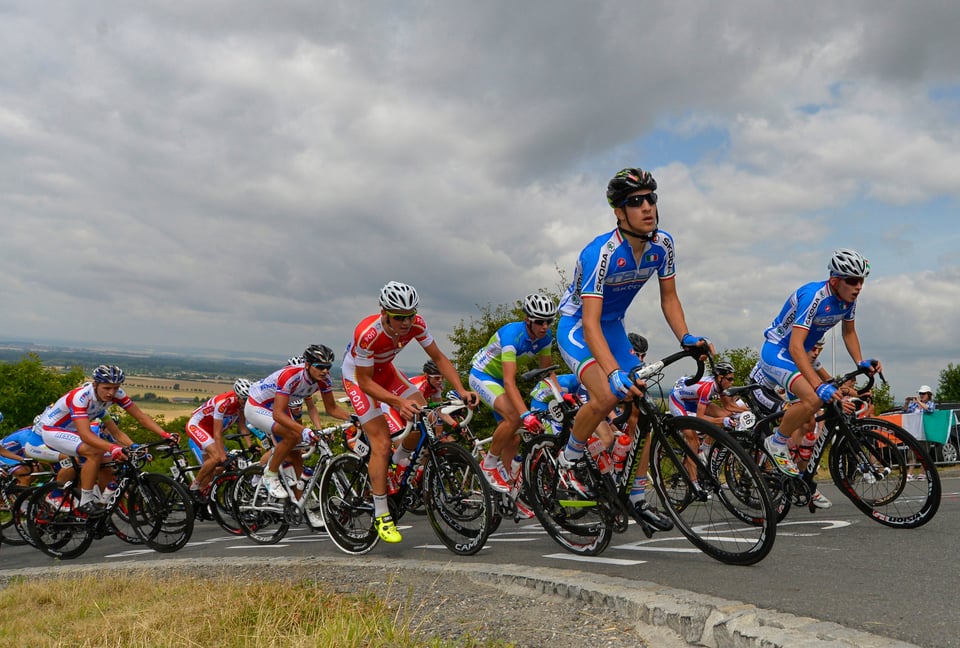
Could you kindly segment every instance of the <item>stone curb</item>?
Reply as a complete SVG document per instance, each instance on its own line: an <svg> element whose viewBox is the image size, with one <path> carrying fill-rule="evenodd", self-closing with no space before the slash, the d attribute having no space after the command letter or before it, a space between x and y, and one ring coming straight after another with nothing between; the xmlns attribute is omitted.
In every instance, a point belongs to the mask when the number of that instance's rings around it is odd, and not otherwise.
<svg viewBox="0 0 960 648"><path fill-rule="evenodd" d="M305 567L335 564L339 566L373 567L399 571L412 569L446 575L457 574L499 585L524 588L536 593L582 601L611 609L623 618L637 623L669 630L689 645L713 648L806 648L829 646L836 648L919 648L915 645L848 628L835 623L759 608L752 605L663 586L650 582L611 577L598 577L582 571L504 564L458 563L405 559L401 562L369 556L334 558L315 557L294 559L279 558L197 559L171 559L160 561L123 561L91 565L73 565L62 563L47 567L0 570L0 584L19 577L79 574L109 570L172 570L202 567L248 566Z"/></svg>

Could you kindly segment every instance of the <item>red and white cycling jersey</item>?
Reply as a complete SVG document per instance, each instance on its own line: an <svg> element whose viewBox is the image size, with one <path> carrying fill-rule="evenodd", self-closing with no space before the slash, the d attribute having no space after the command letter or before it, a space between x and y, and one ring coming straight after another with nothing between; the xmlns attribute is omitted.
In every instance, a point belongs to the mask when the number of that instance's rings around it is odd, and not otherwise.
<svg viewBox="0 0 960 648"><path fill-rule="evenodd" d="M292 365L281 369L258 381L251 384L248 399L254 407L263 407L272 410L274 401L277 394L286 394L290 400L297 397L305 399L317 392L324 393L331 393L333 389L329 374L319 383L314 382L308 375L304 365Z"/></svg>
<svg viewBox="0 0 960 648"><path fill-rule="evenodd" d="M380 313L368 317L361 321L355 330L353 340L347 348L342 366L345 377L349 371L350 380L354 379L354 371L356 367L374 367L375 374L386 369L397 355L409 342L416 340L424 349L434 342L421 315L416 316L407 334L395 338L385 331Z"/></svg>
<svg viewBox="0 0 960 648"><path fill-rule="evenodd" d="M118 389L112 400L108 402L101 402L96 397L94 383L87 383L72 390L60 398L52 405L48 406L41 415L35 429L56 428L76 430L75 420L79 419L98 420L105 416L112 405L117 405L125 410L132 406L133 402L122 389Z"/></svg>
<svg viewBox="0 0 960 648"><path fill-rule="evenodd" d="M237 421L241 410L241 401L232 390L215 396L211 398L193 412L188 423L188 427L193 426L199 427L209 434L213 432L214 420L220 420L224 431Z"/></svg>
<svg viewBox="0 0 960 648"><path fill-rule="evenodd" d="M426 375L419 375L410 379L411 383L416 386L423 396L427 403L429 403L442 400L442 388L434 388L430 382Z"/></svg>
<svg viewBox="0 0 960 648"><path fill-rule="evenodd" d="M712 376L703 378L689 387L685 383L688 377L679 378L669 396L671 411L676 415L682 414L695 415L699 404L708 404L718 392L716 379ZM677 411L673 412L674 407Z"/></svg>

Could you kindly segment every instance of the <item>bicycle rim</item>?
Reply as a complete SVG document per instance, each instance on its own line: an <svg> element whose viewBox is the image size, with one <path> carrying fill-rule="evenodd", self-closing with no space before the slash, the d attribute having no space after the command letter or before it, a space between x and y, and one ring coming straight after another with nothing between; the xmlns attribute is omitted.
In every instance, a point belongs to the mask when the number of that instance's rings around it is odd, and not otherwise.
<svg viewBox="0 0 960 648"><path fill-rule="evenodd" d="M21 546L29 543L29 533L24 526L27 537L26 539L17 528L17 503L20 497L29 487L12 486L4 491L1 499L2 511L0 511L0 542L16 546Z"/></svg>
<svg viewBox="0 0 960 648"><path fill-rule="evenodd" d="M110 518L108 527L119 539L129 544L136 545L144 544L142 538L138 535L134 526L131 522L129 513L131 506L129 499L130 489L121 494L118 500L117 505Z"/></svg>
<svg viewBox="0 0 960 648"><path fill-rule="evenodd" d="M243 471L237 479L233 494L234 515L239 525L248 538L257 543L266 545L278 543L286 534L290 527L283 513L284 503L269 498L262 480L263 467L258 464L249 467Z"/></svg>
<svg viewBox="0 0 960 648"><path fill-rule="evenodd" d="M838 436L834 441L830 458L830 471L836 485L866 515L881 524L894 528L916 528L932 520L939 508L941 497L941 484L938 472L928 454L912 436L901 427L882 419L860 419L853 424L852 431L857 440L853 445L846 437ZM908 480L907 474L912 467L914 473L924 477L916 481Z"/></svg>
<svg viewBox="0 0 960 648"><path fill-rule="evenodd" d="M379 537L373 525L374 519L374 509L370 484L366 465L357 456L350 454L343 454L335 457L328 463L320 482L320 498L323 516L330 539L341 550L349 554L363 554L368 552L379 542Z"/></svg>
<svg viewBox="0 0 960 648"><path fill-rule="evenodd" d="M677 529L702 551L711 557L726 564L749 565L761 560L772 550L776 533L776 514L762 475L756 464L732 437L703 420L692 417L670 418L664 422L664 435L653 435L651 453L651 475L654 487L665 508L673 519ZM698 457L698 448L690 448L684 438L683 430L692 430L712 445L709 464ZM675 507L673 502L683 502L683 507ZM732 475L735 481L727 481Z"/></svg>
<svg viewBox="0 0 960 648"><path fill-rule="evenodd" d="M434 448L433 453L424 470L422 486L427 515L437 536L450 551L460 555L473 555L483 547L491 532L493 503L491 492L477 462L464 448L452 443L441 443Z"/></svg>
<svg viewBox="0 0 960 648"><path fill-rule="evenodd" d="M73 509L73 502L78 500L79 493L74 489L66 488L54 482L35 490L28 500L27 511L27 525L34 545L49 556L61 559L70 559L82 555L92 543L93 536L89 520L75 516ZM56 490L66 493L61 497L56 499L50 495Z"/></svg>
<svg viewBox="0 0 960 648"><path fill-rule="evenodd" d="M190 538L194 527L195 515L190 495L184 487L169 477L155 473L141 473L136 480L132 482L126 497L129 505L128 514L132 525L136 533L148 547L162 553L174 552L186 545Z"/></svg>
<svg viewBox="0 0 960 648"><path fill-rule="evenodd" d="M777 514L777 523L785 518L792 506L791 500L784 488L786 477L774 464L762 446L756 447L752 438L744 438L737 435L730 436L739 443L759 468ZM713 448L707 462L709 466L720 465L725 472L724 477L727 484L731 485L731 492L724 501L732 505L731 497L748 506L745 511L736 506L730 510L745 522L754 523L754 516L749 506L754 499L750 489L751 477L740 470L741 464L735 460L725 461L726 457L719 457L720 450Z"/></svg>
<svg viewBox="0 0 960 648"><path fill-rule="evenodd" d="M211 512L214 519L221 528L232 535L244 535L244 531L237 520L233 513L233 498L239 473L235 471L229 471L216 476L211 484L210 492Z"/></svg>
<svg viewBox="0 0 960 648"><path fill-rule="evenodd" d="M603 552L609 544L613 531L604 521L596 501L587 500L574 491L565 488L558 479L557 456L563 447L558 438L552 435L541 435L532 440L524 460L523 471L527 499L544 529L553 540L567 551L580 555L597 555Z"/></svg>

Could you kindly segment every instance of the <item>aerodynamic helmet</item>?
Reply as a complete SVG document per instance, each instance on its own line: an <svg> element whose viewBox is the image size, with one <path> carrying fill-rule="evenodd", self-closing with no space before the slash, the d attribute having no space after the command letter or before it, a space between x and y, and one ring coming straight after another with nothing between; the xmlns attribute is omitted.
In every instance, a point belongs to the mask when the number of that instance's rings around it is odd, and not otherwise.
<svg viewBox="0 0 960 648"><path fill-rule="evenodd" d="M310 364L316 363L328 365L333 365L335 358L335 354L332 349L325 345L321 344L315 344L309 346L303 353L304 361Z"/></svg>
<svg viewBox="0 0 960 648"><path fill-rule="evenodd" d="M100 365L94 369L92 376L94 383L122 384L125 379L124 371L119 367L114 365Z"/></svg>
<svg viewBox="0 0 960 648"><path fill-rule="evenodd" d="M628 338L632 347L638 356L646 354L649 348L647 339L642 335L635 333L629 333Z"/></svg>
<svg viewBox="0 0 960 648"><path fill-rule="evenodd" d="M719 377L734 373L735 369L731 363L724 361L722 361L715 364L714 367L713 374L715 377Z"/></svg>
<svg viewBox="0 0 960 648"><path fill-rule="evenodd" d="M656 191L657 183L650 173L639 168L627 168L620 171L609 181L606 193L607 200L611 207L620 207L625 199L632 193L643 190Z"/></svg>
<svg viewBox="0 0 960 648"><path fill-rule="evenodd" d="M234 382L233 390L236 396L241 399L246 399L248 396L251 383L248 379L240 378Z"/></svg>
<svg viewBox="0 0 960 648"><path fill-rule="evenodd" d="M829 263L828 268L831 277L861 277L866 278L870 273L870 266L868 261L859 253L851 249L843 248L839 248L834 251Z"/></svg>
<svg viewBox="0 0 960 648"><path fill-rule="evenodd" d="M385 310L407 312L416 310L419 303L419 297L416 289L409 285L390 280L381 290L379 300L381 308Z"/></svg>
<svg viewBox="0 0 960 648"><path fill-rule="evenodd" d="M545 296L538 293L534 293L526 296L523 301L522 309L526 316L535 319L552 319L557 314L557 306L552 300Z"/></svg>
<svg viewBox="0 0 960 648"><path fill-rule="evenodd" d="M432 361L427 361L422 368L424 375L440 375L441 373L437 365Z"/></svg>

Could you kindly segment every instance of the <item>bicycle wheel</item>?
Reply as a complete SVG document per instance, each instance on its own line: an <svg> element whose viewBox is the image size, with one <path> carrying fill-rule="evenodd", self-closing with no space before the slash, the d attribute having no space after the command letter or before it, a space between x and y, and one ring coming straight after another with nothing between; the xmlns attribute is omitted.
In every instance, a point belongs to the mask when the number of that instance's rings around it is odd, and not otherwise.
<svg viewBox="0 0 960 648"><path fill-rule="evenodd" d="M374 518L374 509L370 484L366 464L356 455L345 453L337 456L330 460L320 480L320 498L323 516L328 534L335 545L344 552L351 554L366 554L379 542L379 537L373 526Z"/></svg>
<svg viewBox="0 0 960 648"><path fill-rule="evenodd" d="M754 517L752 510L755 504L750 488L750 476L742 473L739 469L741 465L730 453L723 452L723 448L717 449L711 447L711 454L707 459L707 464L712 469L719 465L724 472L723 478L731 485L731 490L724 501L732 506L731 511L745 522L753 523ZM783 521L793 505L785 487L786 477L775 465L762 446L757 447L751 432L749 438L732 433L731 437L741 445L760 470L777 514L777 522ZM732 498L748 506L745 510L733 504Z"/></svg>
<svg viewBox="0 0 960 648"><path fill-rule="evenodd" d="M492 529L492 512L494 508L492 494L478 463L464 448L454 443L441 443L436 446L423 472L422 484L426 513L437 536L450 551L460 555L472 555L482 549Z"/></svg>
<svg viewBox="0 0 960 648"><path fill-rule="evenodd" d="M230 534L240 536L244 535L244 531L234 514L233 499L236 486L240 473L236 471L229 471L216 476L211 483L210 492L210 510L214 519L221 528Z"/></svg>
<svg viewBox="0 0 960 648"><path fill-rule="evenodd" d="M130 515L131 505L129 499L129 489L120 494L116 508L113 512L109 520L108 529L121 540L129 544L136 545L140 545L144 543L142 538L138 535L134 526L130 519Z"/></svg>
<svg viewBox="0 0 960 648"><path fill-rule="evenodd" d="M20 546L30 543L17 529L16 522L17 502L22 493L31 489L31 487L23 487L15 485L11 485L0 494L0 543ZM30 533L26 532L28 539Z"/></svg>
<svg viewBox="0 0 960 648"><path fill-rule="evenodd" d="M259 544L274 544L280 541L287 533L289 526L284 514L284 503L269 497L262 480L263 466L257 464L247 468L238 476L233 493L234 517L245 534L253 541Z"/></svg>
<svg viewBox="0 0 960 648"><path fill-rule="evenodd" d="M761 560L772 550L776 533L776 513L761 471L739 444L725 432L701 419L690 417L673 417L663 421L662 435L655 432L652 437L650 476L658 496L680 532L702 551L714 559L728 564L749 565ZM710 466L685 440L683 430L692 430L713 446ZM688 473L687 466L694 466L693 470ZM673 505L683 501L682 508ZM735 481L729 481L728 476L735 476Z"/></svg>
<svg viewBox="0 0 960 648"><path fill-rule="evenodd" d="M531 441L523 466L523 473L528 501L544 529L553 540L566 550L579 555L598 555L607 548L614 532L604 521L596 501L585 499L576 492L565 487L558 478L557 456L563 447L558 438L552 435L540 435Z"/></svg>
<svg viewBox="0 0 960 648"><path fill-rule="evenodd" d="M194 527L195 515L190 495L183 486L165 475L154 473L141 473L130 484L127 491L124 495L128 504L129 521L136 533L148 547L162 553L174 552L186 545L190 538Z"/></svg>
<svg viewBox="0 0 960 648"><path fill-rule="evenodd" d="M86 517L78 517L74 512L74 504L79 501L79 489L66 487L55 482L51 482L33 491L27 501L26 521L34 546L53 558L70 559L82 555L89 547L93 540L93 534L91 524Z"/></svg>
<svg viewBox="0 0 960 648"><path fill-rule="evenodd" d="M831 475L835 483L854 505L872 519L884 525L895 528L916 528L932 520L939 508L941 497L941 484L938 472L926 450L903 428L883 419L858 419L851 425L855 443L841 435L835 438L831 452L829 466ZM923 478L908 481L907 474L912 466ZM915 460L918 465L910 466Z"/></svg>

